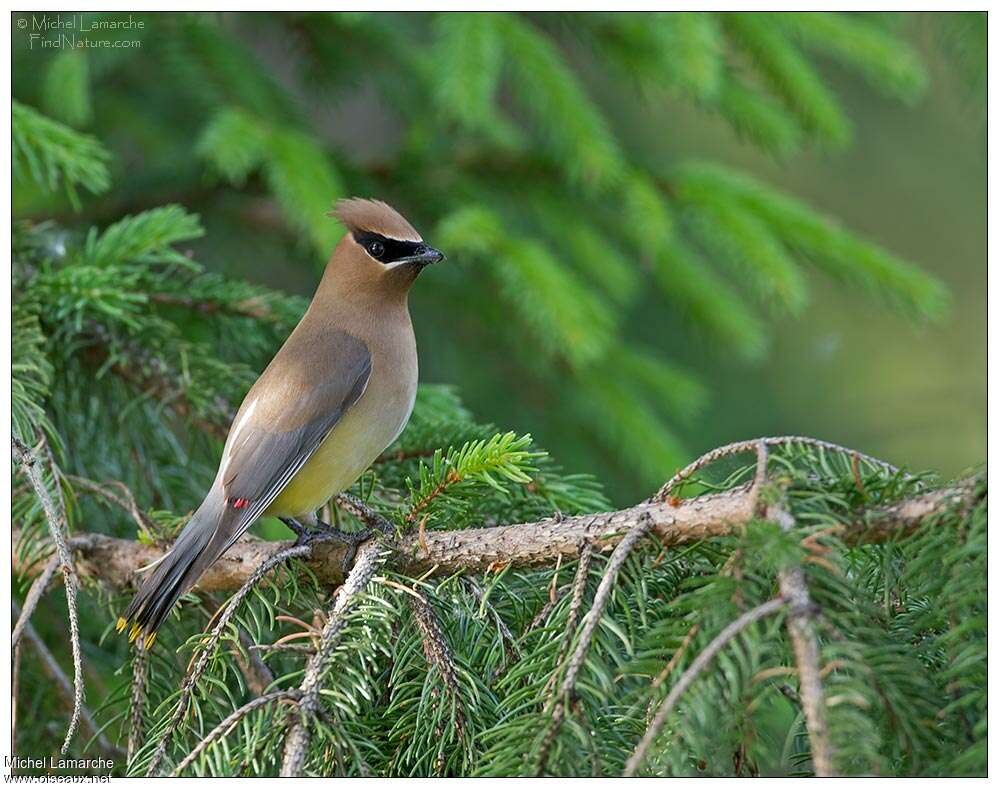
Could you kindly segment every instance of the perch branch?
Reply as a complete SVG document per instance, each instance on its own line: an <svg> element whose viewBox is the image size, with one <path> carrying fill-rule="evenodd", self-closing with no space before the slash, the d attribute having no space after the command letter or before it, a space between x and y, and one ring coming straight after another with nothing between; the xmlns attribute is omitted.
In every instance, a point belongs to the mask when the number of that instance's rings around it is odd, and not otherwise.
<svg viewBox="0 0 999 789"><path fill-rule="evenodd" d="M425 532L425 548L416 534L400 538L390 562L394 569L417 577L429 573L442 577L462 571L481 574L492 565L536 566L578 558L581 545L592 540L595 551L608 552L646 515L652 520L651 533L666 547L680 546L736 533L753 519L755 502L749 485L680 502L676 504L647 502L617 511L495 527ZM974 496L974 484L959 484L906 499L890 506L861 511L845 524L840 536L850 544L879 543L905 536L955 503L972 504ZM160 558L164 548L94 533L84 533L69 539L69 547L76 553L78 574L121 588L132 584L134 569ZM246 534L203 575L195 589L208 592L237 590L243 585L261 562L293 544L289 541L264 541ZM345 547L335 542L315 544L305 562L321 582L334 587L344 581L341 566ZM38 562L26 562L15 552L12 559L15 572L34 574L42 571ZM11 535L15 543L21 538L19 528Z"/></svg>

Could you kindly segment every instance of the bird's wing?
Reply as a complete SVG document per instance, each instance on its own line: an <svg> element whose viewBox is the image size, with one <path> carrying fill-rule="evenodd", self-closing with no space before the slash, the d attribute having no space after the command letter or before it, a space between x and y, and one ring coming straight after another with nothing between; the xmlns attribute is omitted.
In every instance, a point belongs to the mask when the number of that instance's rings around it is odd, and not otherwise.
<svg viewBox="0 0 999 789"><path fill-rule="evenodd" d="M156 631L177 599L238 539L304 465L350 407L362 396L371 373L371 356L363 341L343 331L302 321L244 399L227 440L216 484L176 541L168 556L153 570L118 624L134 619L133 635L144 629L149 636Z"/></svg>
<svg viewBox="0 0 999 789"><path fill-rule="evenodd" d="M219 525L217 546L223 553L252 523L278 495L309 459L347 411L363 394L371 373L371 356L364 342L349 333L330 327L295 333L247 395L228 438L220 470L220 480L226 509Z"/></svg>

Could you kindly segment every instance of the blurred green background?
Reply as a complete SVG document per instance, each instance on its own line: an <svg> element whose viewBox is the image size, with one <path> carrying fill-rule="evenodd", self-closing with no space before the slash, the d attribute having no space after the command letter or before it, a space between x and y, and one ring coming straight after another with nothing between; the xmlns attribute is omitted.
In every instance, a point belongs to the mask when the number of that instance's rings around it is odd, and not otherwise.
<svg viewBox="0 0 999 789"><path fill-rule="evenodd" d="M125 21L129 15L84 14L78 37L132 46L55 47L59 30L37 30L37 14L15 14L14 99L98 139L111 151L111 189L53 199L27 181L14 186L14 218L55 219L74 234L171 201L200 214L207 234L189 247L207 269L309 296L340 229L323 215L335 198L356 194L386 198L450 255L450 262L424 275L411 298L424 381L453 383L479 418L535 435L568 470L596 472L618 504L649 495L680 463L722 443L764 434L801 433L836 441L905 466L953 475L985 458L986 204L984 94L984 14L742 15L529 14L517 15L345 14L132 14L144 28L94 29L94 21ZM942 282L951 295L945 310L939 288L904 261ZM777 191L811 208L790 211Z"/></svg>

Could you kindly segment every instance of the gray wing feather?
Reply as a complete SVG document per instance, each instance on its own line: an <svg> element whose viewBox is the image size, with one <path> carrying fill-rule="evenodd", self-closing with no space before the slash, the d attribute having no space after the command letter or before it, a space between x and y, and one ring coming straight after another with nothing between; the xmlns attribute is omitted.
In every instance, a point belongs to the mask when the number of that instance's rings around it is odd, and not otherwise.
<svg viewBox="0 0 999 789"><path fill-rule="evenodd" d="M125 612L124 620L134 620L148 635L156 631L178 598L234 543L277 496L314 453L349 408L361 397L370 378L372 361L365 343L348 333L326 326L304 326L302 322L250 391L240 411L226 447L227 461L219 478L169 552L147 578ZM248 403L255 403L260 407L241 422ZM235 500L243 500L247 503L233 506Z"/></svg>
<svg viewBox="0 0 999 789"><path fill-rule="evenodd" d="M295 414L315 415L295 426L285 429L287 420L278 420L271 424L254 423L245 427L239 437L239 445L232 449L226 473L221 481L226 501L247 500L247 504L238 510L226 548L234 542L278 495L315 452L346 412L363 394L371 373L371 356L363 342L349 334L337 331L334 338L324 338L297 361L317 377L301 390L299 402L293 404ZM272 375L270 368L264 374L273 379L283 372L279 367Z"/></svg>

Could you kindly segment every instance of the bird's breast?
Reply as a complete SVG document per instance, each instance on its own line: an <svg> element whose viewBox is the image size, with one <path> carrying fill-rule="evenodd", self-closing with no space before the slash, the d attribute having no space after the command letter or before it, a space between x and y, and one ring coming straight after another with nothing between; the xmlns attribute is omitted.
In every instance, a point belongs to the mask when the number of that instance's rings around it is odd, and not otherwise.
<svg viewBox="0 0 999 789"><path fill-rule="evenodd" d="M415 401L418 373L415 341L395 343L388 353L378 353L379 349L372 349L372 372L364 392L355 404L346 412L314 454L266 510L267 515L292 517L314 512L334 496L350 487L371 464L399 435L408 421Z"/></svg>

